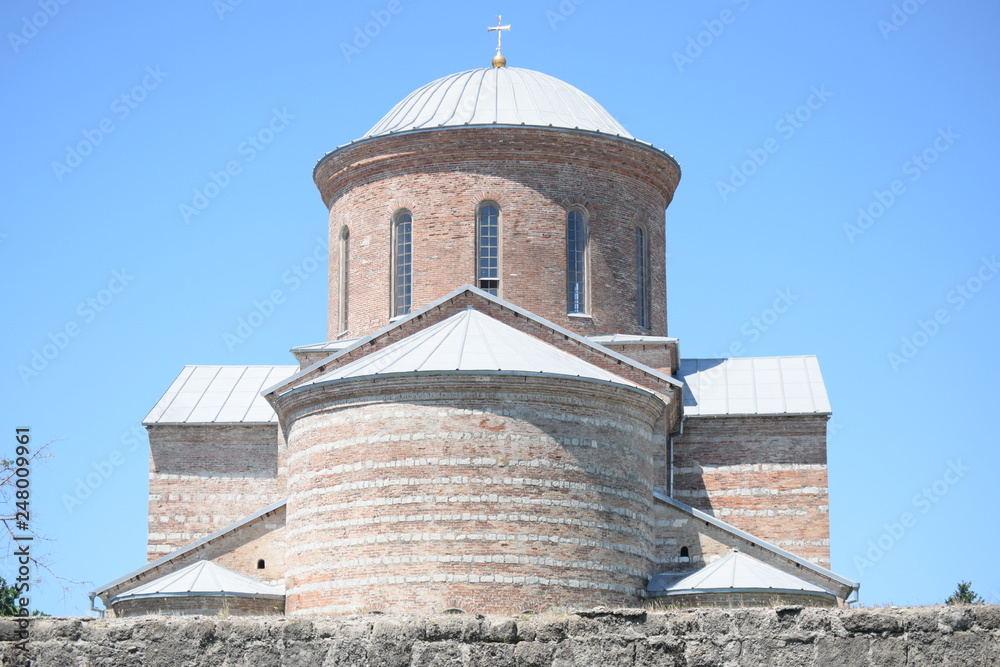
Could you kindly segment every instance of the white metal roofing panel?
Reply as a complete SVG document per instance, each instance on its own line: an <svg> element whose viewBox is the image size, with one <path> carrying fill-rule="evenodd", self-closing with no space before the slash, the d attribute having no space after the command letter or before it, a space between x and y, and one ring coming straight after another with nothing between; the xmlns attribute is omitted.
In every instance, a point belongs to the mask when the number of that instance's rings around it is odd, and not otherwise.
<svg viewBox="0 0 1000 667"><path fill-rule="evenodd" d="M566 128L600 132L632 139L631 135L599 104L580 90L558 79L536 71L512 67L496 68L491 67L466 71L441 78L418 89L402 100L365 135L363 139L402 131L471 125L519 125Z"/></svg>
<svg viewBox="0 0 1000 667"><path fill-rule="evenodd" d="M623 344L627 343L644 344L658 344L672 342L678 342L678 339L669 337L659 336L651 336L614 333L616 334L604 334L587 336L587 339L594 343L603 344Z"/></svg>
<svg viewBox="0 0 1000 667"><path fill-rule="evenodd" d="M729 359L682 359L677 376L685 382L684 401L685 414L691 416L804 414L829 414L831 410L816 356L735 358Z"/></svg>
<svg viewBox="0 0 1000 667"><path fill-rule="evenodd" d="M277 422L277 417L272 408L260 394L261 390L288 377L297 370L297 366L186 366L144 420L144 424L212 423L258 423Z"/></svg>
<svg viewBox="0 0 1000 667"><path fill-rule="evenodd" d="M636 387L633 383L598 367L473 309L467 309L395 343L318 377L305 384L315 384L345 378L397 373L439 371L499 371L544 373L583 377Z"/></svg>
<svg viewBox="0 0 1000 667"><path fill-rule="evenodd" d="M663 587L658 587L656 581L651 582L648 591L669 594L695 593L700 591L732 589L773 590L791 590L832 595L829 591L793 575L785 572L743 553L734 551L721 559L683 578Z"/></svg>
<svg viewBox="0 0 1000 667"><path fill-rule="evenodd" d="M248 596L280 596L284 594L284 586L263 583L209 561L202 560L168 574L116 596L116 601L135 597L186 594L230 594Z"/></svg>
<svg viewBox="0 0 1000 667"><path fill-rule="evenodd" d="M300 346L292 347L291 352L322 352L335 351L345 349L357 341L357 338L345 339L338 340Z"/></svg>

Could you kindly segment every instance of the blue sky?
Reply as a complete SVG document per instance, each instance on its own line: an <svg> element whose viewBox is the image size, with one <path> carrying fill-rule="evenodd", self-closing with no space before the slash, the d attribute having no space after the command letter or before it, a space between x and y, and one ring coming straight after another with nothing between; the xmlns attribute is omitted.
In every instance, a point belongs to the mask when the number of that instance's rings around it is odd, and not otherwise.
<svg viewBox="0 0 1000 667"><path fill-rule="evenodd" d="M837 3L725 0L702 3L510 0L500 9L513 28L503 39L509 65L539 70L575 85L603 104L632 134L677 156L684 173L668 217L669 329L686 357L818 354L834 412L829 445L833 569L861 583L864 604L933 604L943 600L961 579L1000 602L996 559L997 449L994 345L1000 309L1000 239L995 208L1000 7L984 0L847 0ZM441 76L490 64L497 3L365 0L352 3L193 1L153 3L12 1L0 7L5 148L0 170L8 204L0 223L0 269L4 286L3 453L13 454L15 427L29 426L35 443L50 442L52 457L32 466L32 525L51 541L35 543L59 576L89 583L64 589L47 574L32 603L51 614L85 614L88 591L144 563L148 446L140 422L185 364L292 364L288 347L324 340L326 269L306 270L325 243L325 211L310 176L322 154L361 135L411 90ZM275 289L286 298L248 338L232 342L239 322ZM772 311L776 298L790 302L784 313ZM5 556L0 575L12 577L11 560Z"/></svg>

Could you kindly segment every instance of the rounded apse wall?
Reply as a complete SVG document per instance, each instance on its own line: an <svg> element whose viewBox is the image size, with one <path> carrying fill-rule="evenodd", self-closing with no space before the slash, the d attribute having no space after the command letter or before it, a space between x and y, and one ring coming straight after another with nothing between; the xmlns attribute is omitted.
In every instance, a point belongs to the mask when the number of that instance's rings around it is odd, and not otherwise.
<svg viewBox="0 0 1000 667"><path fill-rule="evenodd" d="M676 163L662 152L638 142L586 132L509 127L471 127L404 133L359 142L333 152L318 165L314 177L329 211L330 268L328 338L364 336L384 326L396 312L392 298L394 238L394 222L402 212L411 215L411 309L418 309L464 284L477 284L477 209L484 203L495 204L499 212L499 297L583 335L614 333L667 335L664 211L672 199L680 174ZM584 313L569 315L567 290L567 217L573 209L582 214L587 233ZM642 229L646 266L637 267L636 227ZM637 274L643 273L644 295L637 295Z"/></svg>
<svg viewBox="0 0 1000 667"><path fill-rule="evenodd" d="M653 550L651 430L664 405L651 394L624 386L557 376L412 373L395 377L359 378L292 391L279 399L288 438L289 491L287 529L286 613L293 614L352 613L356 611L431 612L449 608L496 613L639 602L650 574Z"/></svg>

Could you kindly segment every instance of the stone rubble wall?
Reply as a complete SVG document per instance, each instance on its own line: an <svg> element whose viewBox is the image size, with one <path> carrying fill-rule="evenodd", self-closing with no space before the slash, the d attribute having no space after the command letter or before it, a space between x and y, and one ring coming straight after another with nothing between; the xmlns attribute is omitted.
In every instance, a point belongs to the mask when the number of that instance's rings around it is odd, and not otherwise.
<svg viewBox="0 0 1000 667"><path fill-rule="evenodd" d="M817 665L860 667L994 665L1000 662L1000 606L844 609L823 609L788 606L763 609L652 611L637 609L607 610L521 617L482 617L471 615L402 616L376 615L319 618L255 617L177 617L155 616L132 619L54 618L31 619L26 653L15 646L18 620L0 618L0 657L3 665L175 666L211 666L458 665L507 666L618 665L790 667Z"/></svg>

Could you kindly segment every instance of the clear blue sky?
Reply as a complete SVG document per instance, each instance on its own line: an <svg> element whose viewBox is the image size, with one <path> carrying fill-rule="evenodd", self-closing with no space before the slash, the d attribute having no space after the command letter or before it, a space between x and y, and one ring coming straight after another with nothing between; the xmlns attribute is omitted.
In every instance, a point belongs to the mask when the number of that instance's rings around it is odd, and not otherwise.
<svg viewBox="0 0 1000 667"><path fill-rule="evenodd" d="M862 583L862 603L930 604L942 601L963 578L982 594L1000 601L997 519L996 342L1000 294L996 177L1000 7L986 0L902 2L851 0L835 3L746 0L701 3L511 0L500 8L513 30L503 39L509 63L562 78L596 98L634 135L676 155L684 174L668 214L670 331L686 357L724 356L735 343L743 356L818 354L835 414L829 445L833 569ZM48 575L33 603L51 614L84 614L87 591L144 563L148 445L139 423L185 364L292 364L287 348L325 339L325 270L302 270L325 236L325 210L311 180L311 168L324 153L361 135L408 92L440 76L489 64L497 3L366 0L354 3L195 1L161 3L12 0L1 7L4 155L0 169L7 204L0 222L0 262L4 293L2 410L5 454L13 453L15 426L30 426L36 443L51 441L52 458L34 466L31 521L51 541L40 545L58 575L90 583L63 591ZM227 346L226 335L276 288L287 298L246 341ZM194 198L231 161L235 172L203 202ZM782 291L792 306L779 316L769 310ZM85 479L94 470L108 473L91 489ZM181 206L203 206L185 221ZM12 576L7 554L0 575Z"/></svg>

